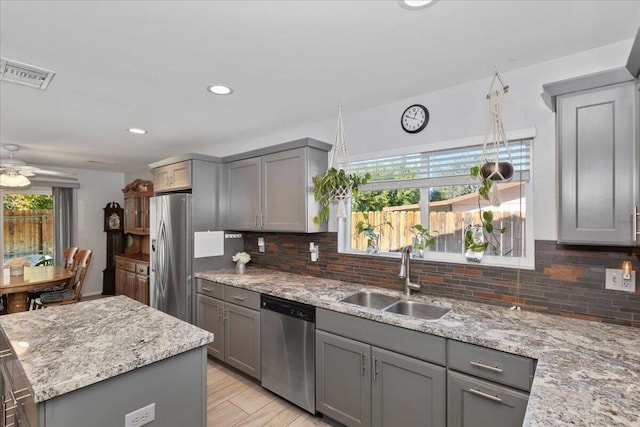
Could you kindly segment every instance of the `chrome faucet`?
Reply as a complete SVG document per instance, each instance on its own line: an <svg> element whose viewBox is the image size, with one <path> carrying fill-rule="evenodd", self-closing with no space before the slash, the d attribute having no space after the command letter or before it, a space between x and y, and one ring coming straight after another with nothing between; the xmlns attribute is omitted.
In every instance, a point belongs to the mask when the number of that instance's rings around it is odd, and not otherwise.
<svg viewBox="0 0 640 427"><path fill-rule="evenodd" d="M417 291L421 290L421 285L417 283L412 283L410 280L410 262L411 246L406 246L401 248L401 265L400 270L399 277L405 279L404 294L408 297L411 293L411 289Z"/></svg>

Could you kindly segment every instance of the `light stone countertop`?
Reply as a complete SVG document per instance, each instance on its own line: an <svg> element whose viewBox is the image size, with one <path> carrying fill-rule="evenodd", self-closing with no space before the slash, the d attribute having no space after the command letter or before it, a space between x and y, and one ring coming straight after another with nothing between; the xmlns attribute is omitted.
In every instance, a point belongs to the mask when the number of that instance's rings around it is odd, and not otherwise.
<svg viewBox="0 0 640 427"><path fill-rule="evenodd" d="M238 275L230 270L195 273L196 277L304 303L331 310L456 340L533 358L538 361L524 422L524 426L640 426L640 329L606 324L523 311L519 312L505 308L420 294L412 294L410 299L452 309L438 320L423 320L339 302L343 298L361 290L369 290L405 298L401 292L351 283L248 267L246 275Z"/></svg>
<svg viewBox="0 0 640 427"><path fill-rule="evenodd" d="M3 316L0 317L0 326L13 347L34 393L34 401L38 403L193 349L213 342L213 335L208 332L124 296L117 296Z"/></svg>

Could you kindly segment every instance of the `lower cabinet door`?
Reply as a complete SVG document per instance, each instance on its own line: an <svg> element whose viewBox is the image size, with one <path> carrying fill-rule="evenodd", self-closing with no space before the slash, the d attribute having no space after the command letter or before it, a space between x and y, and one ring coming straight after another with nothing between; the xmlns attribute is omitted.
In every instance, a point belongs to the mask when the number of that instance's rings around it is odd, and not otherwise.
<svg viewBox="0 0 640 427"><path fill-rule="evenodd" d="M196 326L197 326L214 334L214 341L207 346L207 353L216 359L224 360L224 327L223 318L224 302L216 299L199 294L197 294Z"/></svg>
<svg viewBox="0 0 640 427"><path fill-rule="evenodd" d="M377 427L390 427L400 425L409 426L442 427L446 426L446 368L385 350L372 347L372 426Z"/></svg>
<svg viewBox="0 0 640 427"><path fill-rule="evenodd" d="M224 350L226 363L238 369L259 380L261 367L260 356L260 312L255 310L248 309L234 304L225 303L225 341Z"/></svg>
<svg viewBox="0 0 640 427"><path fill-rule="evenodd" d="M140 302L144 304L149 305L149 277L144 275L136 274L135 293L135 299Z"/></svg>
<svg viewBox="0 0 640 427"><path fill-rule="evenodd" d="M448 375L448 427L470 427L474 426L481 427L485 426L500 427L520 427L523 421L529 396L523 392L455 372L449 370Z"/></svg>
<svg viewBox="0 0 640 427"><path fill-rule="evenodd" d="M371 382L370 361L371 347L366 344L322 331L316 330L316 410L348 426L369 426L371 422Z"/></svg>

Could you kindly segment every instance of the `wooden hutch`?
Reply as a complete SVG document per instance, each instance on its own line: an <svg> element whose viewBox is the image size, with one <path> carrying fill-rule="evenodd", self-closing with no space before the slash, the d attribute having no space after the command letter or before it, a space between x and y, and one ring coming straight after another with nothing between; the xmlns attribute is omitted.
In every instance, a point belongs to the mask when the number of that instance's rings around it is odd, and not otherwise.
<svg viewBox="0 0 640 427"><path fill-rule="evenodd" d="M148 305L149 301L149 232L150 228L149 207L149 200L154 194L153 182L145 180L137 179L130 183L122 190L124 194L124 222L125 244L124 254L115 257L116 272L115 287L115 295L124 295Z"/></svg>

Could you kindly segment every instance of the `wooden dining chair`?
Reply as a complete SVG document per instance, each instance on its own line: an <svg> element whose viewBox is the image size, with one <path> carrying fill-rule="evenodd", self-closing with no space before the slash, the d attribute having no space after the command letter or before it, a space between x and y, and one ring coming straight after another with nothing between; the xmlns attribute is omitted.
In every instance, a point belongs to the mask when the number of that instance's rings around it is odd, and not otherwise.
<svg viewBox="0 0 640 427"><path fill-rule="evenodd" d="M60 291L43 293L40 297L36 299L35 304L36 308L45 308L49 306L69 304L79 302L82 295L81 293L92 257L92 250L79 250L74 259L74 270L76 271L76 275L73 284L70 288Z"/></svg>
<svg viewBox="0 0 640 427"><path fill-rule="evenodd" d="M76 254L78 250L78 247L69 247L64 250L63 255L63 261L62 266L66 269L71 269L75 266L74 259Z"/></svg>
<svg viewBox="0 0 640 427"><path fill-rule="evenodd" d="M28 304L29 310L37 309L35 303L37 298L38 298L44 293L61 291L69 288L73 285L74 281L70 281L54 287L35 291L30 291L28 294ZM62 267L68 270L75 271L76 265L74 257L78 251L78 247L67 247L63 253L63 258ZM36 266L40 265L44 265L46 264L36 264ZM53 265L52 263L46 265Z"/></svg>

